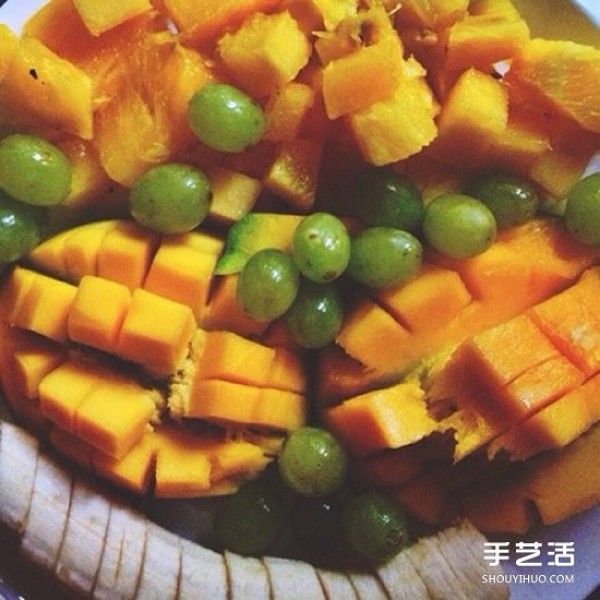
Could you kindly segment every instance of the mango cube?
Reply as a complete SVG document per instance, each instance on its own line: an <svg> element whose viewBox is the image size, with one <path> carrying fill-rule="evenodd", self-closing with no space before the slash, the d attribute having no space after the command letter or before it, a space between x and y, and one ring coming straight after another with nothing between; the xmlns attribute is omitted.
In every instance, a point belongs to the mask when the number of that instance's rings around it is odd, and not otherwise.
<svg viewBox="0 0 600 600"><path fill-rule="evenodd" d="M311 51L310 45L308 40L288 11L269 15L261 13L254 14L234 33L227 34L219 40L218 53L224 65L238 83L250 94L257 97L266 96L280 86L293 80L301 69L308 63Z"/></svg>
<svg viewBox="0 0 600 600"><path fill-rule="evenodd" d="M92 34L97 36L129 19L141 14L152 9L152 5L149 0L104 0L100 4L95 0L73 0L74 5L86 26Z"/></svg>

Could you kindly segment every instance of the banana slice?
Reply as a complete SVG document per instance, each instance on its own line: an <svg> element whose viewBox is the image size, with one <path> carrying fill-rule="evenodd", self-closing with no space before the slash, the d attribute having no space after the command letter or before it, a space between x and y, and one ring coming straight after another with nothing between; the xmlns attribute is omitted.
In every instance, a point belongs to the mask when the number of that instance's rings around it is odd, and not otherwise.
<svg viewBox="0 0 600 600"><path fill-rule="evenodd" d="M94 588L104 549L109 518L110 508L110 500L97 489L81 479L75 479L72 491L69 511L62 545L55 570L58 579L70 587L89 594Z"/></svg>
<svg viewBox="0 0 600 600"><path fill-rule="evenodd" d="M53 571L57 565L66 527L72 490L73 478L44 454L40 454L37 461L32 499L22 540L22 549L25 556L49 570Z"/></svg>
<svg viewBox="0 0 600 600"><path fill-rule="evenodd" d="M181 569L181 559L182 549L179 537L156 525L151 522L147 522L147 537L140 582L135 597L141 600L177 600L178 592Z"/></svg>
<svg viewBox="0 0 600 600"><path fill-rule="evenodd" d="M104 552L99 569L93 596L98 600L129 600L135 597L140 579L145 552L147 533L147 520L138 513L118 501L112 501Z"/></svg>
<svg viewBox="0 0 600 600"><path fill-rule="evenodd" d="M0 519L13 529L19 532L23 531L33 494L36 467L39 450L39 443L37 439L16 426L1 421L0 426Z"/></svg>
<svg viewBox="0 0 600 600"><path fill-rule="evenodd" d="M229 587L224 557L220 554L205 548L182 538L182 557L179 600L197 600L202 597L212 600L228 600Z"/></svg>
<svg viewBox="0 0 600 600"><path fill-rule="evenodd" d="M308 598L312 600L325 600L325 596L315 569L308 563L289 559L273 557L264 557L263 561L268 573L272 597L281 600L304 600Z"/></svg>
<svg viewBox="0 0 600 600"><path fill-rule="evenodd" d="M224 556L228 572L229 586L229 600L270 600L271 596L268 576L266 568L263 562L257 558L238 555L231 552L225 551Z"/></svg>
<svg viewBox="0 0 600 600"><path fill-rule="evenodd" d="M355 589L347 575L340 571L333 571L333 570L317 568L316 571L325 594L328 600L335 600L341 598L345 600L357 600L357 595Z"/></svg>

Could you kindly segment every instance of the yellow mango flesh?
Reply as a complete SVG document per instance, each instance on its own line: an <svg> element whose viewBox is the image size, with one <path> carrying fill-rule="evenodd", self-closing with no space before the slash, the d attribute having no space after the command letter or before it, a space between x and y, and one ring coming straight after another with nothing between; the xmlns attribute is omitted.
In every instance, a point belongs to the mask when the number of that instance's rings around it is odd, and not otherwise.
<svg viewBox="0 0 600 600"><path fill-rule="evenodd" d="M16 415L40 432L48 431L49 439L65 456L122 487L141 493L151 488L161 497L188 497L233 493L243 481L264 469L280 449L284 433L306 423L306 375L301 357L271 334L271 346L229 331L203 329L209 314L211 282L216 260L223 248L223 239L200 231L174 236L162 236L146 231L132 222L102 221L79 226L41 244L30 256L27 264L41 271L16 266L8 272L0 292L0 313L5 334L2 346L2 380L4 392ZM202 418L212 423L206 431L170 430L174 426L166 412L167 406L180 421ZM261 434L248 430L259 426Z"/></svg>
<svg viewBox="0 0 600 600"><path fill-rule="evenodd" d="M53 52L38 40L33 38L22 38L4 75L0 89L0 127L10 132L26 131L43 135L51 134L57 131L71 133L85 139L91 139L93 132L93 90L91 78L87 74L71 63Z"/></svg>
<svg viewBox="0 0 600 600"><path fill-rule="evenodd" d="M86 26L93 35L98 35L124 22L129 19L149 10L151 10L152 6L149 0L105 0L101 5L93 0L73 0L74 5Z"/></svg>

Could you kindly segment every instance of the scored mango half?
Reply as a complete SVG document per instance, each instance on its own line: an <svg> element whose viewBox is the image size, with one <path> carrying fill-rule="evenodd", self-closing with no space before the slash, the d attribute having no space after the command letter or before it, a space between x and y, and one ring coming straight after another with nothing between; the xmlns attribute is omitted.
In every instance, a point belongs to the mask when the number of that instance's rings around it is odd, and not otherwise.
<svg viewBox="0 0 600 600"><path fill-rule="evenodd" d="M61 453L119 485L141 492L151 489L160 497L182 497L229 493L264 469L280 449L285 433L304 425L307 416L306 377L302 356L290 346L270 345L228 329L211 327L209 323L236 322L237 316L224 310L223 291L217 298L219 318L214 317L212 294L213 270L224 243L217 236L199 231L178 236L161 237L130 222L115 220L85 224L57 235L37 247L23 264L15 266L6 276L0 294L2 321L2 384L10 406L25 422L43 432ZM226 305L237 310L231 297Z"/></svg>

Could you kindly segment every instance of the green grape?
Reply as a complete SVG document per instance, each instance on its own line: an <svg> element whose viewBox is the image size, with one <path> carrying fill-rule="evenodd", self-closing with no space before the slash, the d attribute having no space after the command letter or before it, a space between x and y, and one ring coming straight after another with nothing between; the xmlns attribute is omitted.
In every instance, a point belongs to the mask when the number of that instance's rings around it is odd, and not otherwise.
<svg viewBox="0 0 600 600"><path fill-rule="evenodd" d="M287 514L284 504L277 494L263 480L256 480L242 486L236 494L227 497L216 512L214 525L216 537L222 548L245 555L257 555L262 553L276 540L287 524Z"/></svg>
<svg viewBox="0 0 600 600"><path fill-rule="evenodd" d="M0 191L0 263L9 263L20 259L42 241L43 233L43 224L45 217L45 213L43 209L14 200Z"/></svg>
<svg viewBox="0 0 600 600"><path fill-rule="evenodd" d="M67 197L71 189L72 177L72 167L70 162L60 149L43 139L32 135L20 134L12 134L0 141L0 188L13 198L30 204L46 206L59 204Z"/></svg>
<svg viewBox="0 0 600 600"><path fill-rule="evenodd" d="M210 183L203 172L192 166L179 163L167 163L150 169L136 181L130 193L129 204L131 213L135 220L149 229L166 234L182 233L192 230L206 218L210 207L211 196Z"/></svg>
<svg viewBox="0 0 600 600"><path fill-rule="evenodd" d="M300 494L308 496L321 496L329 494L340 488L345 481L348 465L348 460L346 452L342 445L332 433L319 427L304 426L292 432L288 437L280 453L278 461L279 472L284 482L293 490Z"/></svg>
<svg viewBox="0 0 600 600"><path fill-rule="evenodd" d="M424 205L420 191L407 177L386 166L387 167L371 167L358 174L353 183L353 188L350 195L350 210L352 214L360 219L369 226L381 226L392 227L415 233L419 232L424 213Z"/></svg>
<svg viewBox="0 0 600 600"><path fill-rule="evenodd" d="M304 348L321 348L334 340L341 327L343 319L343 304L342 299L334 283L318 284L305 279L300 286L299 292L293 304L284 316L287 327L294 341Z"/></svg>
<svg viewBox="0 0 600 600"><path fill-rule="evenodd" d="M361 493L348 501L342 518L344 532L351 545L361 554L374 563L381 562L391 558L407 546L409 538L407 520L403 510L382 493L375 491Z"/></svg>
<svg viewBox="0 0 600 600"><path fill-rule="evenodd" d="M346 227L340 219L329 213L317 212L306 217L300 222L295 231L292 242L292 256L299 270L306 278L320 283L334 280L342 274L347 267L350 255L350 239Z"/></svg>
<svg viewBox="0 0 600 600"><path fill-rule="evenodd" d="M493 214L498 228L502 229L516 226L524 223L532 218L536 214L539 204L538 194L530 182L518 176L502 173L482 175L474 180L467 186L467 194L483 202Z"/></svg>
<svg viewBox="0 0 600 600"><path fill-rule="evenodd" d="M298 292L300 279L298 271L289 255L279 250L268 248L257 252L249 258L240 274L237 287L237 299L244 311L253 319L260 322L273 320L283 315L290 307L294 301Z"/></svg>
<svg viewBox="0 0 600 600"><path fill-rule="evenodd" d="M262 108L254 99L235 87L225 83L214 83L203 86L192 97L188 105L187 118L191 128L201 142L213 149L225 152L240 152L258 142L262 136L266 127L266 119Z"/></svg>
<svg viewBox="0 0 600 600"><path fill-rule="evenodd" d="M431 246L443 254L455 258L462 259L474 256L484 251L494 243L496 236L497 228L493 214L483 202L464 194L448 193L437 197L427 206L423 223L423 230L425 237Z"/></svg>
<svg viewBox="0 0 600 600"><path fill-rule="evenodd" d="M389 227L371 227L360 232L352 238L351 253L350 261L347 270L348 275L356 281L364 285L375 288L382 288L397 285L405 281L417 273L421 265L422 259L422 246L419 240L409 232Z"/></svg>
<svg viewBox="0 0 600 600"><path fill-rule="evenodd" d="M587 245L600 245L600 171L584 177L568 192L565 213L565 224L570 233L578 240Z"/></svg>

